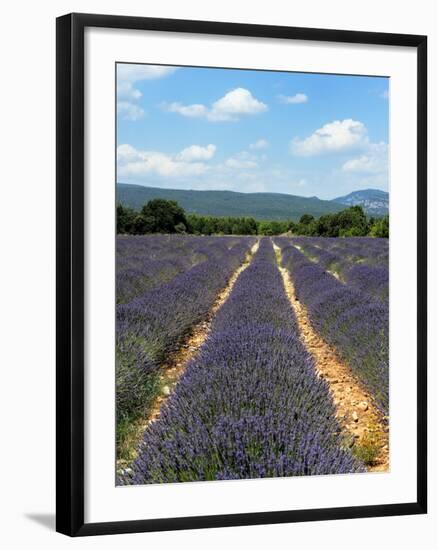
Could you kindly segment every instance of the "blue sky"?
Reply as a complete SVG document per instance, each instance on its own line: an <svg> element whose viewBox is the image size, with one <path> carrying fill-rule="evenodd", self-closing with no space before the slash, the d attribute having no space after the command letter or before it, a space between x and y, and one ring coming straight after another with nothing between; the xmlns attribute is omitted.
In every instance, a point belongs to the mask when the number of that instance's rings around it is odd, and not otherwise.
<svg viewBox="0 0 438 550"><path fill-rule="evenodd" d="M360 189L369 188L388 189L389 82L387 78L241 70L125 64L117 64L117 178L119 182L178 189L223 189L245 192L277 192L330 199Z"/></svg>

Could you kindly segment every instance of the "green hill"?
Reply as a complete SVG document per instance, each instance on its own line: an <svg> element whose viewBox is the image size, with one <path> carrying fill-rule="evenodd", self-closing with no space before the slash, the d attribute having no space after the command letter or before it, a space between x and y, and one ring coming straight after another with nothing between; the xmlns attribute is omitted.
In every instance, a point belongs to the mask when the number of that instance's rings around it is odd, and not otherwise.
<svg viewBox="0 0 438 550"><path fill-rule="evenodd" d="M138 210L152 198L161 198L177 201L187 212L204 215L219 216L250 216L257 219L274 220L282 220L291 219L296 221L304 214L310 214L318 218L322 214L338 212L346 207L331 201L326 201L313 197L308 198L286 194L274 193L243 193L228 191L210 191L166 189L119 183L117 187L117 202Z"/></svg>

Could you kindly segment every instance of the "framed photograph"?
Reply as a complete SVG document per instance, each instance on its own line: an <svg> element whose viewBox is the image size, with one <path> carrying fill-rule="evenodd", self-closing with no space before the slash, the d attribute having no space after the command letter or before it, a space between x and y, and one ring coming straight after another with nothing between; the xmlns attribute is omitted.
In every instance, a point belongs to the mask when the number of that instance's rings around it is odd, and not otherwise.
<svg viewBox="0 0 438 550"><path fill-rule="evenodd" d="M57 531L74 536L399 515L426 513L426 282L427 42L424 36L70 13L57 19Z"/></svg>

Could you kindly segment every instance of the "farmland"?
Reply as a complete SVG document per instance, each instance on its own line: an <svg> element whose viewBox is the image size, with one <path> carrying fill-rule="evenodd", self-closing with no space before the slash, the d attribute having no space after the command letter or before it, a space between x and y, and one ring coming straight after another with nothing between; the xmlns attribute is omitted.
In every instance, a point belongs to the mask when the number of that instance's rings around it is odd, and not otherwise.
<svg viewBox="0 0 438 550"><path fill-rule="evenodd" d="M118 484L139 484L353 473L388 469L389 368L388 239L303 237L211 236L151 234L117 236L116 383Z"/></svg>

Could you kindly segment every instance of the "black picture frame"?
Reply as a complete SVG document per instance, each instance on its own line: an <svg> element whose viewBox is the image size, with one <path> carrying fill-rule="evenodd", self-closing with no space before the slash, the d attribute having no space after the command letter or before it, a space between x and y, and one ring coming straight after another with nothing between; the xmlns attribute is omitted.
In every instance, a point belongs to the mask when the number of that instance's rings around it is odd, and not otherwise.
<svg viewBox="0 0 438 550"><path fill-rule="evenodd" d="M57 63L57 99L56 106L57 128L56 172L57 182L57 377L57 421L56 530L70 536L78 536L265 524L416 514L424 514L427 510L427 418L426 413L427 371L427 204L427 36L244 24L73 13L57 18ZM303 510L155 519L99 523L84 523L84 199L84 31L86 27L97 27L253 37L411 47L417 50L417 222L418 226L417 271L418 280L417 355L417 497L415 502L406 503Z"/></svg>

